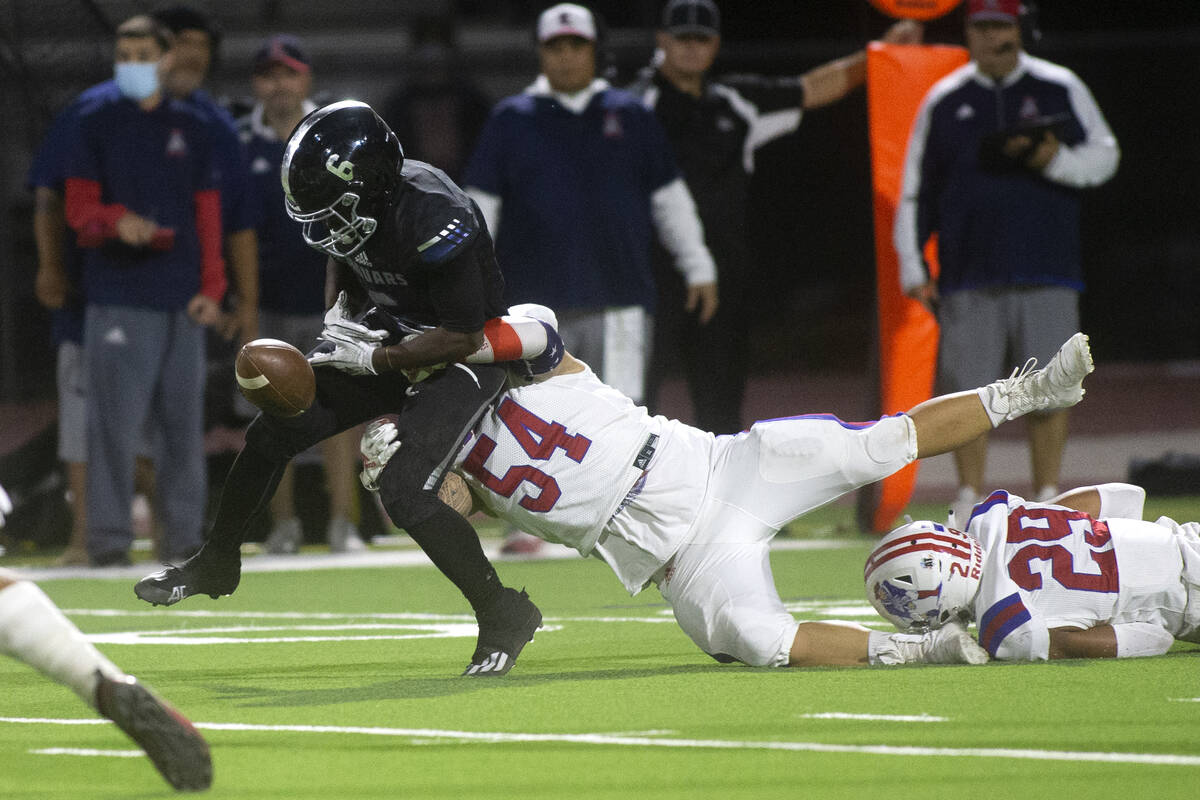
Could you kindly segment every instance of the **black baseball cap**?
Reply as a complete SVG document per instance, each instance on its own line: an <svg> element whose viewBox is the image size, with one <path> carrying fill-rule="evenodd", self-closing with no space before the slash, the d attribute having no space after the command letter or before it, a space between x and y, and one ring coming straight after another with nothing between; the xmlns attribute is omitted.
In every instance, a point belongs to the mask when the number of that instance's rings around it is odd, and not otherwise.
<svg viewBox="0 0 1200 800"><path fill-rule="evenodd" d="M182 4L160 6L151 12L151 16L158 22L166 27L174 34L178 34L184 30L199 30L208 34L210 38L214 55L220 43L221 35L221 30L211 16L196 7Z"/></svg>
<svg viewBox="0 0 1200 800"><path fill-rule="evenodd" d="M720 35L720 13L713 0L670 0L664 9L662 23L662 28L672 35L696 34L715 37Z"/></svg>

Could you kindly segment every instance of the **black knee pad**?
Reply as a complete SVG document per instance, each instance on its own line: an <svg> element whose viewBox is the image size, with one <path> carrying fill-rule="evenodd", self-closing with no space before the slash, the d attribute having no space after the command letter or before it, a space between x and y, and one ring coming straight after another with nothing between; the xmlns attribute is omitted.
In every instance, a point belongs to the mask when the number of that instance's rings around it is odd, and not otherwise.
<svg viewBox="0 0 1200 800"><path fill-rule="evenodd" d="M437 467L411 451L405 454L403 444L397 455L408 456L401 458L393 458L380 475L378 481L380 498L392 521L399 528L406 529L427 519L443 506L437 495L437 488L441 482L440 474L435 480L430 477ZM428 482L435 483L429 488L425 488Z"/></svg>
<svg viewBox="0 0 1200 800"><path fill-rule="evenodd" d="M406 531L428 519L444 506L438 498L436 490L422 490L406 492L384 492L381 486L380 495L384 506L394 525Z"/></svg>

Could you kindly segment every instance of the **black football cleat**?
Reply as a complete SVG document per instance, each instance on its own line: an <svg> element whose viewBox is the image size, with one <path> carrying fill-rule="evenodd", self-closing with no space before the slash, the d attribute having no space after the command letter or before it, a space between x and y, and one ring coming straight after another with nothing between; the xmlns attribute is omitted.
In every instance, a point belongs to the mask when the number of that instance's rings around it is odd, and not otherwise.
<svg viewBox="0 0 1200 800"><path fill-rule="evenodd" d="M131 676L115 680L101 676L96 689L96 701L99 712L112 721L146 752L147 756L169 784L178 791L204 791L212 784L213 771L209 748L205 740L188 719Z"/></svg>
<svg viewBox="0 0 1200 800"><path fill-rule="evenodd" d="M505 587L489 608L477 615L479 630L477 645L470 664L462 675L477 677L498 677L508 673L525 645L532 640L535 632L542 625L542 614L524 590L519 591Z"/></svg>
<svg viewBox="0 0 1200 800"><path fill-rule="evenodd" d="M203 548L180 566L171 565L138 581L134 586L135 593L139 598L154 605L169 606L195 594L206 594L215 600L218 596L233 594L240 581L240 557L224 558L208 555Z"/></svg>

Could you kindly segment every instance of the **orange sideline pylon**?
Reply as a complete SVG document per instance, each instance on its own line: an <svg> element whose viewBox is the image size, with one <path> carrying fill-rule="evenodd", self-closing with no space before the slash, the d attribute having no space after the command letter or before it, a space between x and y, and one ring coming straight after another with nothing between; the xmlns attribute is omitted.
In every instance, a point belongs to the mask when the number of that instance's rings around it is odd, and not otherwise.
<svg viewBox="0 0 1200 800"><path fill-rule="evenodd" d="M882 415L900 413L931 397L935 375L938 334L936 319L919 303L905 296L900 288L898 259L893 244L893 224L900 194L905 153L911 126L922 98L934 82L968 61L967 51L960 47L921 45L893 45L873 42L867 48L867 94L877 268L877 294L879 333L880 401ZM886 532L909 502L919 469L915 462L881 483L872 519L873 531ZM925 253L936 276L936 248L932 242Z"/></svg>

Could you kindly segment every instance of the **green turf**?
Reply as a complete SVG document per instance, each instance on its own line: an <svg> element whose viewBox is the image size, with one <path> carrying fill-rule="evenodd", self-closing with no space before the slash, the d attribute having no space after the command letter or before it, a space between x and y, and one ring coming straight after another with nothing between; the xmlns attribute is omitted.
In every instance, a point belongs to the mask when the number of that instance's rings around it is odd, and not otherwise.
<svg viewBox="0 0 1200 800"><path fill-rule="evenodd" d="M99 644L109 656L156 688L198 723L374 728L376 733L204 729L216 764L212 798L756 798L983 797L1171 798L1196 796L1200 766L1022 759L963 751L981 749L1200 756L1199 648L1179 645L1169 656L1141 661L897 668L770 670L718 665L697 650L675 626L655 590L630 599L603 564L581 561L501 562L505 582L528 588L548 622L506 679L457 678L474 644L464 602L431 567L246 574L236 595L216 602L195 597L171 609L154 610L134 598L129 580L55 580L42 585L85 632L233 637L237 643L193 645ZM44 748L132 749L113 727L0 722L0 798L130 798L171 794L145 759L34 754ZM836 549L776 552L773 561L781 594L799 617L873 622L861 593L861 563L871 541L855 534ZM80 719L92 716L72 694L12 660L0 660L0 718ZM339 637L421 633L403 628L345 626L447 625L462 636L352 641ZM807 717L830 713L943 717L944 721L866 721ZM261 638L335 636L335 641L264 643ZM483 741L484 733L534 734L533 740ZM872 745L921 751L843 751ZM619 744L597 742L600 735L624 737ZM389 614L430 614L420 619L382 617Z"/></svg>

